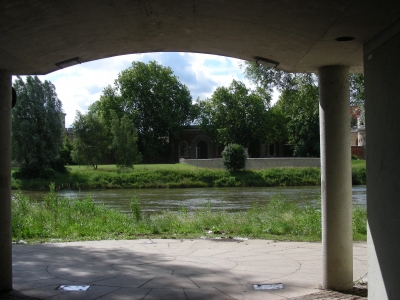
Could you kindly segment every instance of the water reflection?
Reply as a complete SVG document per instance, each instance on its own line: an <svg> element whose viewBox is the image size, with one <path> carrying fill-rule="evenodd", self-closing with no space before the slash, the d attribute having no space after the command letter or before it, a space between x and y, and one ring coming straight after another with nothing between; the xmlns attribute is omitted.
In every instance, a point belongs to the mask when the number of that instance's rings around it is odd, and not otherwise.
<svg viewBox="0 0 400 300"><path fill-rule="evenodd" d="M103 203L108 206L113 207L120 207L122 211L129 211L129 201L135 194L139 199L144 211L149 212L157 212L165 210L178 210L184 207L189 211L197 209L209 203L210 203L213 210L222 210L231 211L246 210L250 209L253 204L265 204L269 202L272 197L281 195L288 200L298 203L317 203L320 198L320 187L315 186L311 187L260 187L238 188L197 188L175 189L138 189L104 190L78 191L64 190L56 193L61 196L71 199L81 199L90 195L96 203ZM366 205L366 185L362 186L353 186L353 205ZM41 192L24 191L24 193L34 199L41 200L45 193Z"/></svg>

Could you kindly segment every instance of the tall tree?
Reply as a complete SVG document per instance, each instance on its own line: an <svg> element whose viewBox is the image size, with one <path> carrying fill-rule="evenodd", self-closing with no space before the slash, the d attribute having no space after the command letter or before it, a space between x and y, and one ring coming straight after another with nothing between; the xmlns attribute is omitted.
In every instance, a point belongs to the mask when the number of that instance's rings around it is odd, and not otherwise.
<svg viewBox="0 0 400 300"><path fill-rule="evenodd" d="M137 146L138 135L135 127L132 120L129 119L128 115L124 115L120 120L114 111L111 111L112 117L112 121L111 132L113 136L112 146L115 159L118 167L132 167L134 163L139 163L142 159Z"/></svg>
<svg viewBox="0 0 400 300"><path fill-rule="evenodd" d="M63 111L61 102L58 98L56 93L55 86L49 81L41 82L37 76L27 76L25 83L19 75L13 85L17 93L18 101L12 112L12 128L13 150L13 158L21 163L20 174L27 177L47 177L52 173L47 171L52 168L62 172L63 166L59 166L56 161L57 156L62 145L62 141L64 134L64 130L61 119Z"/></svg>
<svg viewBox="0 0 400 300"><path fill-rule="evenodd" d="M73 150L71 154L74 161L79 164L91 165L96 170L98 165L104 162L107 157L111 143L111 139L108 128L105 123L104 120L95 113L90 112L85 115L78 111L77 112L73 125L74 135Z"/></svg>
<svg viewBox="0 0 400 300"><path fill-rule="evenodd" d="M216 141L224 145L233 144L240 144L247 148L252 143L256 143L267 138L268 131L265 125L270 99L270 93L261 93L252 92L241 82L233 80L229 87L218 87L210 98L197 103L201 112L200 115L200 123L202 130L215 137Z"/></svg>
<svg viewBox="0 0 400 300"><path fill-rule="evenodd" d="M288 137L288 142L293 145L294 156L305 157L320 157L319 114L319 110L318 87L314 84L304 81L303 82L300 76L296 85L292 89L287 88L283 91L275 107L284 118L286 125Z"/></svg>
<svg viewBox="0 0 400 300"><path fill-rule="evenodd" d="M190 124L195 117L190 93L187 87L180 82L169 67L165 67L154 61L147 64L140 62L133 62L131 67L121 72L118 77L113 88L109 87L104 90L100 100L92 108L100 113L110 125L111 119L110 110L114 110L119 118L126 114L133 121L138 133L138 144L139 150L143 155L144 162L154 162L168 156L170 149L168 142L170 138L181 134L182 130L182 126Z"/></svg>

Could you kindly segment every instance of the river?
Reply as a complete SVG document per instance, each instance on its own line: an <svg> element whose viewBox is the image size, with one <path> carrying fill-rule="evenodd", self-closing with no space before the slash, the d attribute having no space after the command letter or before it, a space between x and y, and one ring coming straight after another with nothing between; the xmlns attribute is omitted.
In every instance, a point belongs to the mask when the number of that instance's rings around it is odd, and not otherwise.
<svg viewBox="0 0 400 300"><path fill-rule="evenodd" d="M89 196L97 203L103 203L110 207L119 207L123 211L129 211L129 202L133 195L137 196L145 212L159 212L165 210L170 210L175 211L184 207L189 211L197 209L209 203L213 211L220 210L231 211L247 210L251 208L253 204L265 204L269 202L271 198L281 195L289 201L294 201L301 204L306 203L317 204L320 197L320 186L311 186L306 187L262 187L230 188L193 188L171 189L127 189L105 190L94 190L86 191L64 190L57 192L57 195L71 199L81 199ZM353 205L366 206L366 185L353 186L352 193ZM23 193L31 197L32 199L41 200L45 193L36 191L24 191Z"/></svg>

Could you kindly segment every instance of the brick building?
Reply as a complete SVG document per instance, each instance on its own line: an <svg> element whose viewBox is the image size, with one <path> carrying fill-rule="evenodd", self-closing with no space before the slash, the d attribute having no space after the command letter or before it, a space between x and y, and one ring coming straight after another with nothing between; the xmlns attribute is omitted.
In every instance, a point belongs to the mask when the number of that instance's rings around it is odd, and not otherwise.
<svg viewBox="0 0 400 300"><path fill-rule="evenodd" d="M196 148L198 152L197 157L200 159L205 159L220 158L224 147L220 145L216 145L214 139L200 130L200 126L186 126L181 137L172 141L172 151L170 159L170 162L179 162L180 158L189 159L196 159ZM250 153L250 157L258 158L267 157L283 157L287 152L288 147L282 143L276 142L266 142L260 144L260 150L254 153ZM292 156L291 154L285 156Z"/></svg>

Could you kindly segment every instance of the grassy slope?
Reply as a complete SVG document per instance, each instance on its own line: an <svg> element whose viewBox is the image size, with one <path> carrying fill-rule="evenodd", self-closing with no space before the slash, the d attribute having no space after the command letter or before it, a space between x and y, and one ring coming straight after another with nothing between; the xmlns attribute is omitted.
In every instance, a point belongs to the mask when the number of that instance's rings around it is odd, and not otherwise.
<svg viewBox="0 0 400 300"><path fill-rule="evenodd" d="M71 166L69 174L59 174L50 179L46 179L12 180L12 189L18 189L47 190L50 182L54 182L57 189L85 189L126 188L169 188L192 187L226 187L249 186L295 186L316 185L320 185L320 170L317 168L274 168L257 171L246 171L231 173L224 170L207 169L201 168L197 171L195 167L182 164L168 164L164 165L137 165L132 169L117 169L115 165L100 165L96 171L92 167L82 166ZM352 161L353 165L353 184L365 184L365 161Z"/></svg>

